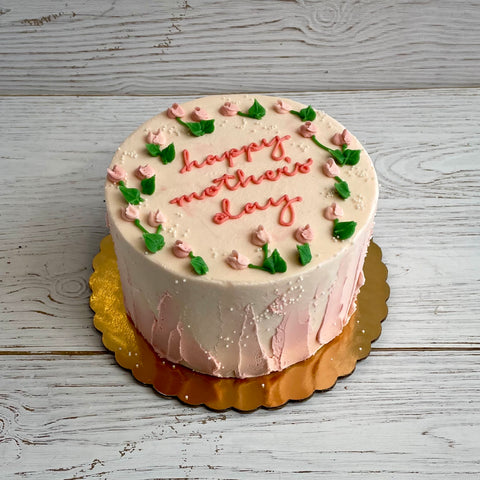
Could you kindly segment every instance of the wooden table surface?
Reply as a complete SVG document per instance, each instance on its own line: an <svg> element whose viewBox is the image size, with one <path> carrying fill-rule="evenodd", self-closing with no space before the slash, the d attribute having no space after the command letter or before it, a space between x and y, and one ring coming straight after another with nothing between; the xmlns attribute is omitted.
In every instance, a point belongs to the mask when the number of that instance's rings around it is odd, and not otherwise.
<svg viewBox="0 0 480 480"><path fill-rule="evenodd" d="M476 1L255 1L231 2L188 0L156 2L117 0L84 1L6 0L0 1L0 360L0 478L5 479L309 478L480 479L480 3ZM92 325L88 281L101 238L105 237L103 187L105 172L116 147L141 123L173 103L204 94L231 91L279 93L324 110L354 131L374 159L381 187L374 237L383 250L391 288L388 317L369 357L331 390L277 410L242 414L235 411L216 413L202 407L192 408L158 395L118 366Z"/></svg>

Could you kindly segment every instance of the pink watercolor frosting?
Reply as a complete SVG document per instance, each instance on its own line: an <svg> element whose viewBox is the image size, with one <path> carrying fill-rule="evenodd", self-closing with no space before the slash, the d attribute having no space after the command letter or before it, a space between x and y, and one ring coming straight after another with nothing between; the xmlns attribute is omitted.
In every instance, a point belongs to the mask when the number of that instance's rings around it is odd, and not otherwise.
<svg viewBox="0 0 480 480"><path fill-rule="evenodd" d="M239 270L246 269L250 263L250 260L245 256L241 254L235 250L232 250L231 254L227 257L226 261L230 267L231 267L236 270Z"/></svg>
<svg viewBox="0 0 480 480"><path fill-rule="evenodd" d="M126 208L122 210L122 218L125 220L132 222L139 218L139 209L134 206L130 204L126 207Z"/></svg>
<svg viewBox="0 0 480 480"><path fill-rule="evenodd" d="M174 245L173 248L173 252L176 257L180 258L184 258L188 257L190 252L192 251L192 247L186 243L180 240L177 240Z"/></svg>
<svg viewBox="0 0 480 480"><path fill-rule="evenodd" d="M140 166L138 167L135 172L136 177L142 180L145 179L150 178L155 175L155 170L151 166L147 164L148 165Z"/></svg>
<svg viewBox="0 0 480 480"><path fill-rule="evenodd" d="M107 169L107 178L110 182L115 183L116 183L122 180L125 180L127 175L126 171L120 166L116 164L115 164L112 169L108 168Z"/></svg>
<svg viewBox="0 0 480 480"><path fill-rule="evenodd" d="M265 229L262 225L259 225L256 230L252 233L251 240L251 242L255 245L260 246L260 247L271 241L271 237L270 235Z"/></svg>
<svg viewBox="0 0 480 480"><path fill-rule="evenodd" d="M289 113L292 109L292 108L288 103L283 100L279 99L273 108L277 113L284 114Z"/></svg>
<svg viewBox="0 0 480 480"><path fill-rule="evenodd" d="M317 131L317 129L313 123L309 121L306 122L300 126L298 130L301 135L307 138L309 138L313 136Z"/></svg>
<svg viewBox="0 0 480 480"><path fill-rule="evenodd" d="M340 169L333 158L329 158L326 163L323 164L322 169L323 173L328 177L333 178L339 175L340 173Z"/></svg>
<svg viewBox="0 0 480 480"><path fill-rule="evenodd" d="M164 214L158 210L156 211L151 211L148 216L147 221L149 225L155 228L162 224L166 222L166 218Z"/></svg>
<svg viewBox="0 0 480 480"><path fill-rule="evenodd" d="M308 224L303 227L299 227L296 231L295 234L295 238L298 242L303 244L311 242L313 239L313 232L309 224Z"/></svg>
<svg viewBox="0 0 480 480"><path fill-rule="evenodd" d="M340 218L344 215L343 209L339 205L334 202L329 206L325 208L324 213L324 217L328 220L334 220Z"/></svg>
<svg viewBox="0 0 480 480"><path fill-rule="evenodd" d="M162 145L166 143L166 140L164 134L158 129L157 131L153 132L148 132L147 137L147 143L159 145Z"/></svg>
<svg viewBox="0 0 480 480"><path fill-rule="evenodd" d="M184 117L185 113L182 107L177 103L173 103L171 107L167 109L167 116L172 119Z"/></svg>
<svg viewBox="0 0 480 480"><path fill-rule="evenodd" d="M333 136L331 140L335 145L340 146L344 145L345 144L349 145L352 141L353 140L352 136L348 130L344 129L342 133L337 133Z"/></svg>
<svg viewBox="0 0 480 480"><path fill-rule="evenodd" d="M209 116L207 112L199 107L195 107L195 108L192 113L191 116L192 119L197 122L203 120L208 120L209 118Z"/></svg>
<svg viewBox="0 0 480 480"><path fill-rule="evenodd" d="M220 107L219 112L220 110L221 115L226 116L234 116L238 114L239 108L236 104L230 102L226 102L225 104Z"/></svg>

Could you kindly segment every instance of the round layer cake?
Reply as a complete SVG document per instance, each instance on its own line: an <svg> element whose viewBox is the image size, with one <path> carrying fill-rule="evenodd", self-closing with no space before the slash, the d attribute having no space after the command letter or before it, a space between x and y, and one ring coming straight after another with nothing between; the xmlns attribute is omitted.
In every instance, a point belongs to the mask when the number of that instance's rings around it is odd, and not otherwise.
<svg viewBox="0 0 480 480"><path fill-rule="evenodd" d="M372 161L357 139L338 122L321 111L288 99L258 95L243 94L204 97L181 105L176 104L149 120L128 137L118 149L107 172L106 199L108 222L114 242L127 314L136 327L161 357L210 375L241 378L264 375L306 359L339 334L355 310L355 298L363 282L362 267L371 236L378 195L378 184Z"/></svg>

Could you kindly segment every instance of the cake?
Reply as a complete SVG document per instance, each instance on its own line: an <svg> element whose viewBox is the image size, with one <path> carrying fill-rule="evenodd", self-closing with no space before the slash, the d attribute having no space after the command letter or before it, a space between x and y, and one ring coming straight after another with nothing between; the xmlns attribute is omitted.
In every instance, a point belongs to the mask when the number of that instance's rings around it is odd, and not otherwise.
<svg viewBox="0 0 480 480"><path fill-rule="evenodd" d="M105 189L108 225L113 239L127 316L160 357L202 373L222 377L242 378L259 376L284 369L311 356L340 333L355 311L357 294L364 281L362 267L371 237L378 196L378 183L371 159L360 143L345 127L323 112L289 99L251 94L209 96L171 106L142 125L123 142L116 152L108 169Z"/></svg>

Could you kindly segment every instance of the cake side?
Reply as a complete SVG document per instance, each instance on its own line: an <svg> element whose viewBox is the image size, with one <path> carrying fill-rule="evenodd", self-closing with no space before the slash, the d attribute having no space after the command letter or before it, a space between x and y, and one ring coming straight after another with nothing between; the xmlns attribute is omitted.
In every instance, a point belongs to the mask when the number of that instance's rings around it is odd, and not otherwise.
<svg viewBox="0 0 480 480"><path fill-rule="evenodd" d="M110 170L116 165L125 172L123 183L130 188L139 184L139 166L155 171L155 191L130 211L116 179L106 183L107 212L118 261L127 312L138 329L161 356L199 371L219 376L249 377L279 370L308 357L341 332L354 308L354 300L362 281L361 268L371 234L378 193L376 177L370 158L355 138L350 135L348 149L360 150L358 164L339 167L328 161L329 153L317 145L304 129L315 130L314 139L327 148L338 149L330 140L344 132L343 126L321 112L316 112L316 119L304 121L291 111L299 112L307 107L289 100L289 111L278 113L277 106L287 100L271 97L240 95L207 97L180 106L187 117L199 108L215 120L215 130L196 138L180 123L165 112L148 121L128 138L115 155ZM166 246L152 255L148 250L140 226L152 235L156 231L151 222L152 214L161 214L161 234ZM146 148L147 139L154 135L161 137L160 151L173 143L176 151L174 160L166 164L150 155ZM260 119L222 114L222 107L229 102L247 114L255 99L266 111ZM286 272L272 274L260 268L275 249L285 262ZM351 236L341 241L333 235L338 222L356 224ZM208 267L208 273L200 276L192 267L191 256L200 257ZM339 172L351 191L350 197L342 198L334 185L339 183ZM193 249L189 257L179 258L175 241ZM307 244L311 260L303 266L298 248ZM260 247L261 240L268 240L268 247ZM183 122L198 123L181 116Z"/></svg>

